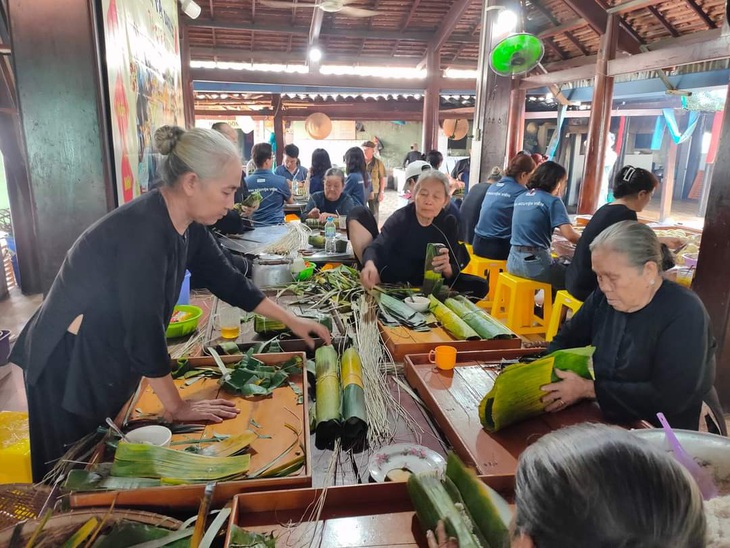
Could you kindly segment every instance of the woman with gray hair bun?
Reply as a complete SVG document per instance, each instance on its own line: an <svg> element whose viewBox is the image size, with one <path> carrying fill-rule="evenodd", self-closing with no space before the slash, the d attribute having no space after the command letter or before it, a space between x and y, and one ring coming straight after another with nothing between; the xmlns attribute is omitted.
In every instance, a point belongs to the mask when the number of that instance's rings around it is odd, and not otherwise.
<svg viewBox="0 0 730 548"><path fill-rule="evenodd" d="M548 412L558 411L584 399L596 399L607 419L619 422L645 420L658 427L657 412L663 412L672 426L697 431L703 401L716 402L713 384L715 373L715 343L706 309L694 292L662 278L662 254L659 240L652 229L633 221L624 221L607 228L591 243L592 263L599 285L572 319L566 323L549 346L548 351L592 345L596 348L593 358L595 381L587 380L571 372L555 371L562 381L542 387L546 394L543 400Z"/></svg>
<svg viewBox="0 0 730 548"><path fill-rule="evenodd" d="M226 259L207 228L233 207L233 196L240 183L241 165L236 149L223 135L211 130L197 128L186 131L178 127L164 126L155 133L157 148L164 157L159 171L164 185L116 209L87 229L71 248L42 306L26 325L15 346L12 360L24 369L29 412L33 480L40 483L58 458L72 445L104 423L105 417L115 417L136 389L142 376L146 377L165 409L167 420L190 422L205 421L220 422L239 414L232 403L225 400L183 400L172 379L165 332L180 292L186 268L219 298L235 306L278 320L313 345L312 332L330 342L329 332L315 322L298 317L271 301Z"/></svg>
<svg viewBox="0 0 730 548"><path fill-rule="evenodd" d="M668 548L703 548L706 544L706 523L701 494L693 479L670 455L638 440L633 434L620 428L594 424L586 424L560 430L542 437L520 456L516 473L515 512L512 548Z"/></svg>

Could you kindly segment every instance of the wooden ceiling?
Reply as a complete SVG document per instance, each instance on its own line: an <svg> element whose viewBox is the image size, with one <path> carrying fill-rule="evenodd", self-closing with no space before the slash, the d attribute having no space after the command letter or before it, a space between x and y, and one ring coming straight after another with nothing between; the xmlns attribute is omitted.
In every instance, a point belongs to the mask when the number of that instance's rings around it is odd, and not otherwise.
<svg viewBox="0 0 730 548"><path fill-rule="evenodd" d="M203 12L196 21L182 16L187 27L192 60L304 64L309 44L318 39L326 64L392 66L415 66L423 60L429 48L441 42L441 68L475 68L478 61L482 0L356 0L350 6L379 11L381 15L370 18L355 18L300 6L312 6L316 0L294 0L300 8L270 8L255 0L198 0ZM619 47L630 53L639 53L642 47L661 40L720 27L724 18L725 0L521 0L525 30L542 37L546 50L544 64L549 65L596 54L608 11L617 11L623 19Z"/></svg>

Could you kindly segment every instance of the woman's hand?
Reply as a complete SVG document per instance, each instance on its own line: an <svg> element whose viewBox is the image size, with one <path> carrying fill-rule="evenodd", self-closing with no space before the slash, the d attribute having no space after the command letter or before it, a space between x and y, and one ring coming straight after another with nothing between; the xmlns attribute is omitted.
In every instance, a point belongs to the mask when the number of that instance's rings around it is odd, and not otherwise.
<svg viewBox="0 0 730 548"><path fill-rule="evenodd" d="M319 323L313 320L294 316L294 319L289 321L287 325L295 335L304 340L305 342L310 348L314 348L315 343L311 335L314 334L315 336L324 340L327 345L331 344L331 335L328 329Z"/></svg>
<svg viewBox="0 0 730 548"><path fill-rule="evenodd" d="M543 386L540 390L549 393L540 400L546 404L545 412L556 412L574 404L583 399L591 399L595 398L595 389L593 381L584 378L571 371L563 371L555 368L555 374L563 380Z"/></svg>
<svg viewBox="0 0 730 548"><path fill-rule="evenodd" d="M437 524L435 536L433 531L427 531L427 535L428 548L458 548L458 541L454 538L449 538L446 532L444 522L440 520Z"/></svg>
<svg viewBox="0 0 730 548"><path fill-rule="evenodd" d="M254 204L256 205L250 206L242 206L241 212L241 216L246 218L250 218L259 207L259 203Z"/></svg>
<svg viewBox="0 0 730 548"><path fill-rule="evenodd" d="M316 207L311 210L310 211L307 216L309 218L319 218L320 216L320 210Z"/></svg>
<svg viewBox="0 0 730 548"><path fill-rule="evenodd" d="M451 265L449 259L449 252L448 248L441 248L439 255L435 256L432 261L432 265L435 272L441 273L445 278L450 278L453 273Z"/></svg>
<svg viewBox="0 0 730 548"><path fill-rule="evenodd" d="M323 224L327 222L327 219L332 216L334 221L337 217L337 215L332 213L322 212L319 216L319 222ZM335 220L336 224L338 223Z"/></svg>
<svg viewBox="0 0 730 548"><path fill-rule="evenodd" d="M381 282L378 270L373 261L367 261L361 272L360 277L362 285L368 290L370 290Z"/></svg>
<svg viewBox="0 0 730 548"><path fill-rule="evenodd" d="M224 420L234 418L240 413L233 402L222 399L217 399L213 400L191 401L183 400L177 408L166 413L173 421L180 422L191 422L208 421L216 423L220 423Z"/></svg>

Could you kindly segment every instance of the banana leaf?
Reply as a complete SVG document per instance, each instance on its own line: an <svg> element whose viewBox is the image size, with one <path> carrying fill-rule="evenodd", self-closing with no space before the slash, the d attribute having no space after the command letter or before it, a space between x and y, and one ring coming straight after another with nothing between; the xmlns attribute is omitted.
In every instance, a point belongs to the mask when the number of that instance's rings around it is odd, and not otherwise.
<svg viewBox="0 0 730 548"><path fill-rule="evenodd" d="M431 295L429 298L431 311L441 324L445 330L449 332L453 337L459 340L473 340L481 338L470 326L451 310Z"/></svg>
<svg viewBox="0 0 730 548"><path fill-rule="evenodd" d="M375 295L380 308L381 314L389 325L403 325L415 330L429 330L426 317L422 314L415 311L402 301L380 291Z"/></svg>
<svg viewBox="0 0 730 548"><path fill-rule="evenodd" d="M546 406L541 400L546 394L540 387L560 380L553 370L572 371L584 378L593 379L590 364L594 347L560 350L530 363L519 363L507 366L496 379L492 390L484 396L479 408L480 420L486 431L495 432L511 424L542 414Z"/></svg>
<svg viewBox="0 0 730 548"><path fill-rule="evenodd" d="M235 525L233 525L231 529L231 540L229 546L231 548L276 548L276 540L272 532L267 535L256 533L245 530Z"/></svg>
<svg viewBox="0 0 730 548"><path fill-rule="evenodd" d="M117 477L109 476L109 469L104 472L99 472L77 469L70 471L66 480L63 486L63 490L69 492L82 492L112 490L130 490L151 487L157 487L161 485L160 479L156 479L136 477Z"/></svg>
<svg viewBox="0 0 730 548"><path fill-rule="evenodd" d="M514 334L504 325L488 314L465 297L460 295L446 300L445 304L461 318L480 335L483 339L506 339L513 338Z"/></svg>
<svg viewBox="0 0 730 548"><path fill-rule="evenodd" d="M301 371L302 359L296 356L278 366L269 366L254 358L248 356L231 369L227 378L222 378L222 385L224 389L235 394L240 394L245 397L258 396L269 396L275 390L287 382L290 375Z"/></svg>
<svg viewBox="0 0 730 548"><path fill-rule="evenodd" d="M126 548L154 540L162 539L171 535L174 531L149 525L127 521L121 521L112 528L110 532L100 539L94 544L94 548ZM170 548L188 548L190 543L189 538L183 538L165 545Z"/></svg>

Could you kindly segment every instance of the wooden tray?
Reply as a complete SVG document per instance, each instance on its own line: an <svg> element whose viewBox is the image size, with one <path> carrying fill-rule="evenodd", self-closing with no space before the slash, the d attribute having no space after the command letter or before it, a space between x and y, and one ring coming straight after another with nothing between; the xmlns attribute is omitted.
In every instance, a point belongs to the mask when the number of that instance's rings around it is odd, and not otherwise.
<svg viewBox="0 0 730 548"><path fill-rule="evenodd" d="M299 439L305 450L305 464L298 473L289 477L253 479L218 483L214 498L214 506L221 507L236 494L248 491L271 489L286 489L311 486L312 465L310 447L307 376L300 374L289 377L291 381L300 387L304 396L302 404L297 404L297 396L289 385L276 389L270 397L245 398L229 394L220 388L217 379L204 378L186 387L182 378L175 381L183 398L194 400L223 398L235 402L240 412L237 417L218 424L208 424L202 433L173 435L173 442L209 438L216 434L239 434L248 429L267 435L271 439L259 438L251 444L252 455L250 468L253 472L264 466L282 453L298 436L284 424L291 424L300 431ZM185 509L194 509L198 507L204 488L204 484L198 485L157 487L126 491L106 491L71 494L71 507L108 506L116 499L116 506L141 507L159 507ZM152 390L147 380L143 379L137 392L117 417L116 422L120 425L141 415L162 414L162 405ZM296 355L295 353L255 355L266 364L281 363ZM193 366L215 366L213 358L191 358ZM92 463L103 460L104 444L102 440ZM225 356L222 360L226 363L234 363L240 360L240 356ZM257 428L249 423L251 419L261 426ZM183 449L185 445L175 445L175 449ZM286 459L294 458L294 449Z"/></svg>
<svg viewBox="0 0 730 548"><path fill-rule="evenodd" d="M440 326L432 328L428 331L422 332L417 332L402 326L388 327L378 320L379 327L383 341L396 362L402 362L407 354L415 354L426 353L440 345L447 345L455 347L459 351L493 350L502 349L520 349L523 341L516 335L510 339L478 340L472 341L456 340Z"/></svg>
<svg viewBox="0 0 730 548"><path fill-rule="evenodd" d="M404 483L381 483L373 484L331 487L327 491L324 506L317 529L317 540L321 535L322 543L314 542L314 546L332 546L353 548L374 547L426 547L427 543ZM299 489L278 493L253 493L234 496L226 545L230 545L232 524L250 531L267 534L273 532L278 539L277 546L307 546L315 534L315 523L307 520L311 515L312 509L323 493L321 489ZM301 523L297 528L287 528L287 523L296 524Z"/></svg>
<svg viewBox="0 0 730 548"><path fill-rule="evenodd" d="M408 355L405 362L405 374L409 383L419 394L458 455L466 462L474 466L480 475L514 476L518 457L528 445L543 435L559 428L584 422L605 422L597 405L589 402L580 403L557 413L547 414L512 425L496 433L487 433L481 426L478 410L481 400L492 387L499 370L498 365L502 359L516 359L522 356L536 353L536 350L523 349L517 350L482 352L458 352L456 369L446 372L438 370L428 360L428 354Z"/></svg>

